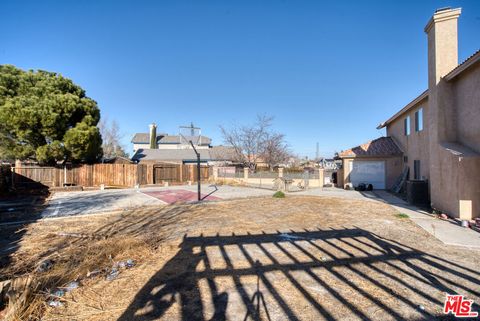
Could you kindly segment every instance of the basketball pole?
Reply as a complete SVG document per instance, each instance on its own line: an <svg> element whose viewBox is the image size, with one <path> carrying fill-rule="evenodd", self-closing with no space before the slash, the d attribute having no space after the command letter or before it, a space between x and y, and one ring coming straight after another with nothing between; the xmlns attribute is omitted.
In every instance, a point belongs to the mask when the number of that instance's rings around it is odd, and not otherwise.
<svg viewBox="0 0 480 321"><path fill-rule="evenodd" d="M200 154L196 149L191 139L190 141L189 141L193 149L196 154L197 158L197 179L198 197L198 201L201 201L201 184L200 165Z"/></svg>

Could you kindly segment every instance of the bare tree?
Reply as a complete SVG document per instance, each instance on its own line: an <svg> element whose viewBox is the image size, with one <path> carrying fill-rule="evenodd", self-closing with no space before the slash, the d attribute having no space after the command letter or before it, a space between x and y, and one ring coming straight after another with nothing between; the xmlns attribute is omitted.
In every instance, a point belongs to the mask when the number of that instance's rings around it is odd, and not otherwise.
<svg viewBox="0 0 480 321"><path fill-rule="evenodd" d="M254 124L235 127L228 129L220 125L220 127L225 143L233 147L235 151L236 161L243 163L251 169L255 169L259 161L266 162L271 168L275 165L286 160L289 154L287 145L284 139L284 135L276 133L270 129L273 121L273 117L264 115L258 115Z"/></svg>
<svg viewBox="0 0 480 321"><path fill-rule="evenodd" d="M121 140L123 136L120 131L118 123L114 120L110 122L106 117L99 123L99 127L103 142L102 145L104 157L116 157L114 156L128 157L129 155L125 151L121 144Z"/></svg>
<svg viewBox="0 0 480 321"><path fill-rule="evenodd" d="M285 163L291 155L289 148L285 140L285 135L277 133L272 133L268 132L264 143L264 147L261 156L266 164L267 163L270 169L273 169L274 166Z"/></svg>

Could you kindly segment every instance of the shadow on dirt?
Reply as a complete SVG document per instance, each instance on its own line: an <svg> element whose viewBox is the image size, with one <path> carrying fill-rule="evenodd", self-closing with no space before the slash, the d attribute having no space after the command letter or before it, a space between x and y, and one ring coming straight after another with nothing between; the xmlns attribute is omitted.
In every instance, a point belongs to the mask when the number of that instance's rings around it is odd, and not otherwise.
<svg viewBox="0 0 480 321"><path fill-rule="evenodd" d="M162 267L144 286L136 295L133 301L118 321L147 320L171 317L167 314L175 304L179 308L180 320L226 320L228 307L233 296L240 298L244 313L236 316L240 320L270 320L273 310L284 319L301 320L309 317L300 314L294 307L299 301L317 312L326 320L341 320L353 314L363 320L401 319L436 320L453 319L440 313L443 303L438 294L442 292L454 294L459 290L466 296L480 296L480 272L456 264L420 251L358 228L321 230L271 234L218 236L185 236L177 254ZM437 312L419 308L420 300L435 305ZM325 295L320 297L311 293L311 287L321 288ZM285 284L272 281L272 274L279 275ZM372 288L388 294L380 298L375 292L367 290ZM226 290L220 286L227 279L232 285ZM256 281L245 284L247 276ZM308 278L308 282L298 277L299 273ZM394 299L386 299L393 292Z"/></svg>
<svg viewBox="0 0 480 321"><path fill-rule="evenodd" d="M48 187L36 183L35 185L28 189L20 189L12 191L5 195L0 195L0 269L10 264L12 254L14 254L19 247L19 243L27 229L28 225L36 221L41 218L40 213L46 206L46 200L49 195ZM5 279L0 274L0 280Z"/></svg>

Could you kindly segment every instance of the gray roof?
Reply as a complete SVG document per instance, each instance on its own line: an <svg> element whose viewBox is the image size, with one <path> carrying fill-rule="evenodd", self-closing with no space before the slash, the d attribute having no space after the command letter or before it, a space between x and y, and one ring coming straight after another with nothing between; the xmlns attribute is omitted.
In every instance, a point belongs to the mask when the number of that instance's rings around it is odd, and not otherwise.
<svg viewBox="0 0 480 321"><path fill-rule="evenodd" d="M188 161L196 161L196 155L192 148L188 149L138 149L134 155L133 154L132 160L137 161L173 161L177 162ZM209 149L198 149L200 156L201 161L207 161L211 160L210 156Z"/></svg>
<svg viewBox="0 0 480 321"><path fill-rule="evenodd" d="M178 135L168 135L163 133L161 134L157 134L157 144L180 144L182 138ZM149 144L150 140L150 133L136 133L133 137L131 141L132 143L143 144ZM211 138L204 136L200 136L201 145L211 145ZM192 140L195 142L199 137L192 137ZM188 141L191 137L186 137Z"/></svg>
<svg viewBox="0 0 480 321"><path fill-rule="evenodd" d="M220 145L218 146L214 146L208 150L210 151L210 156L212 160L221 161L235 161L237 158L236 152L233 146L226 146Z"/></svg>
<svg viewBox="0 0 480 321"><path fill-rule="evenodd" d="M131 141L133 143L144 143L148 144L150 141L150 134L148 133L136 133L133 137ZM162 133L157 135L157 141L162 137L166 135Z"/></svg>
<svg viewBox="0 0 480 321"><path fill-rule="evenodd" d="M177 162L190 161L196 161L196 155L192 148L187 149L138 149L132 158L133 161L173 161ZM206 149L197 149L201 156L201 161L234 161L236 157L234 148L230 146L221 146L216 146Z"/></svg>

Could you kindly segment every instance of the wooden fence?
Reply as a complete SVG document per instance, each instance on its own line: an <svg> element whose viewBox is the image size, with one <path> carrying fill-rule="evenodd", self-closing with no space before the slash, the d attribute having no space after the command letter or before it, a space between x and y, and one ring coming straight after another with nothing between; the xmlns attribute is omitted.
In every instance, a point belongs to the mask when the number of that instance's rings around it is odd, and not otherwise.
<svg viewBox="0 0 480 321"><path fill-rule="evenodd" d="M196 165L164 164L95 164L93 165L87 165L56 167L22 166L12 168L13 174L13 185L17 187L41 186L48 187L59 187L70 185L89 187L99 186L103 184L107 186L121 186L132 187L138 185L160 184L166 182L173 183L183 183L189 181L196 181ZM201 167L201 180L207 180L209 176L209 172L208 167Z"/></svg>
<svg viewBox="0 0 480 321"><path fill-rule="evenodd" d="M197 182L197 175L198 171L196 165L188 165L166 164L159 164L154 166L154 183L157 184L165 182L174 183L184 183L189 181L193 182ZM209 168L205 166L201 166L200 171L201 181L208 180L209 176Z"/></svg>

